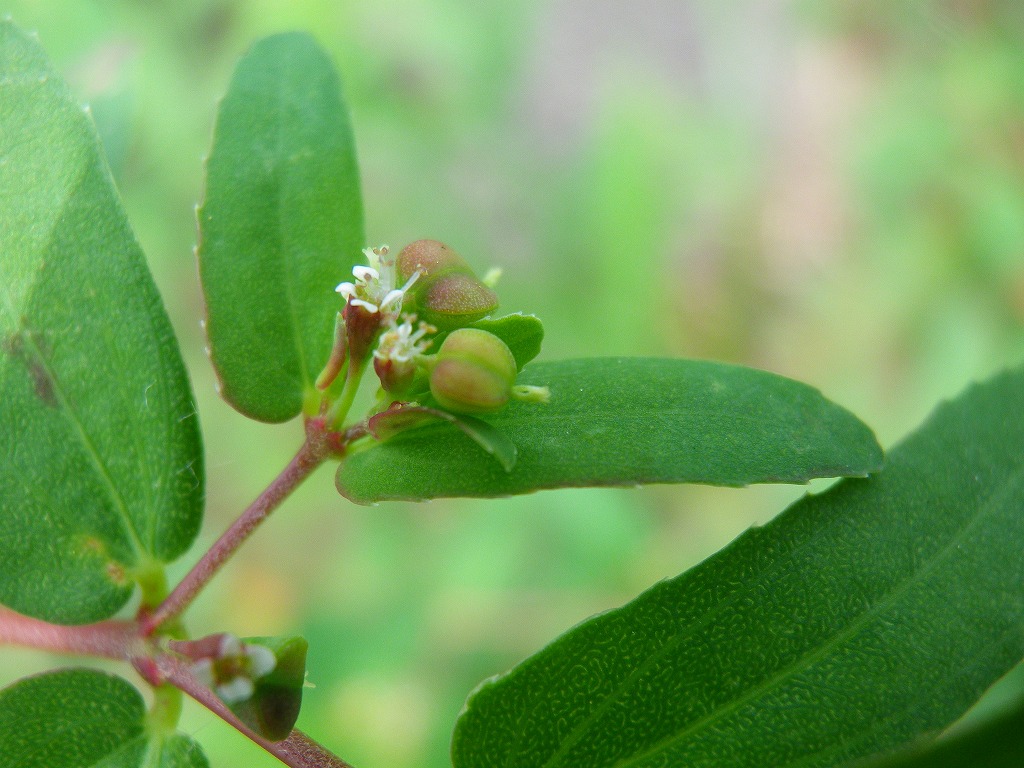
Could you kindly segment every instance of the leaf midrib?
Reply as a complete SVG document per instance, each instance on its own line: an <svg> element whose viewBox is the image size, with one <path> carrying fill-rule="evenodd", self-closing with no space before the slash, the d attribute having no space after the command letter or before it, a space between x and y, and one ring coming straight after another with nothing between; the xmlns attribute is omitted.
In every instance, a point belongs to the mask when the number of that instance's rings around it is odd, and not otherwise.
<svg viewBox="0 0 1024 768"><path fill-rule="evenodd" d="M35 362L43 368L52 385L52 392L60 407L61 411L72 426L109 495L134 554L137 563L146 559L147 553L137 529L128 511L126 502L88 432L72 407L58 377L33 339L31 333L20 333L19 338L30 350ZM80 169L78 179L69 185L67 191L49 222L47 235L43 240L42 251L48 252L53 243L56 229L68 205L83 185L91 167L86 161ZM13 319L19 317L6 284L0 291L8 314ZM34 293L41 273L37 269L24 295L27 304ZM43 260L35 259L37 263Z"/></svg>
<svg viewBox="0 0 1024 768"><path fill-rule="evenodd" d="M950 538L946 545L865 611L858 616L833 637L797 659L742 695L726 703L640 753L632 755L614 764L615 768L624 768L636 764L735 711L743 705L776 687L826 656L828 652L854 636L874 618L884 612L914 585L934 570L947 555L956 550L958 544L968 532L988 516L990 508L1020 483L1024 470L1018 469L1009 476L998 492L990 496L975 515ZM606 697L602 704L577 725L552 756L542 764L546 768L554 768L585 734L588 728L618 700L618 696L640 677L655 663L743 597L745 592L735 595L652 654ZM792 554L810 545L828 529L821 529L803 542ZM782 561L778 562L764 574L769 575L783 565Z"/></svg>
<svg viewBox="0 0 1024 768"><path fill-rule="evenodd" d="M279 84L276 90L277 110L275 122L277 143L276 156L279 160L276 167L280 176L275 188L274 206L277 214L278 238L280 248L279 259L286 302L290 319L291 330L298 357L300 380L303 390L300 394L300 403L312 386L308 372L308 366L305 347L302 337L300 323L294 298L293 271L288 268L287 243L287 205L283 203L283 190L287 185L289 170L288 158L284 156L286 130L284 120L287 88L280 84L288 85L289 77L283 70L279 77ZM293 62L292 55L288 55L284 69L291 70Z"/></svg>

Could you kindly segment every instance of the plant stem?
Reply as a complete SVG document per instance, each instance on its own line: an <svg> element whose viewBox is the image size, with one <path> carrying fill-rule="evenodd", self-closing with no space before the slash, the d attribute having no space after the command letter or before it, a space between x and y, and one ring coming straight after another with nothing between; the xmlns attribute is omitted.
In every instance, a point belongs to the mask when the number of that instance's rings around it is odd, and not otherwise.
<svg viewBox="0 0 1024 768"><path fill-rule="evenodd" d="M307 438L289 464L275 479L221 536L174 589L166 599L149 614L141 616L142 635L149 635L166 622L178 616L192 601L237 549L287 496L323 462L330 451L323 432L307 430Z"/></svg>
<svg viewBox="0 0 1024 768"><path fill-rule="evenodd" d="M147 725L150 733L159 736L172 734L176 731L182 709L182 691L170 684L163 684L153 688L154 701L147 717Z"/></svg>
<svg viewBox="0 0 1024 768"><path fill-rule="evenodd" d="M343 388L338 399L332 406L326 415L325 422L334 429L339 429L354 401L359 388L366 364L366 360L358 361L350 359L349 366Z"/></svg>
<svg viewBox="0 0 1024 768"><path fill-rule="evenodd" d="M350 764L338 757L298 730L293 730L287 738L281 741L271 742L255 733L239 720L217 696L195 678L188 665L178 658L165 653L156 658L156 666L164 680L172 684L206 707L240 732L291 768L353 768Z"/></svg>
<svg viewBox="0 0 1024 768"><path fill-rule="evenodd" d="M62 653L93 656L121 660L126 660L145 653L145 644L139 635L139 627L135 622L116 620L111 620L85 625L68 626L58 625L23 615L0 605L0 643L42 649Z"/></svg>

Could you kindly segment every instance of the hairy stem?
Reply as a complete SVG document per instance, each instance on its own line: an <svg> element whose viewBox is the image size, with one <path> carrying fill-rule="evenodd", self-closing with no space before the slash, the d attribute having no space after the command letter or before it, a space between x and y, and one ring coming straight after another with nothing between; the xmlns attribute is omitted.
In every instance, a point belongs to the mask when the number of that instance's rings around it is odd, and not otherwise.
<svg viewBox="0 0 1024 768"><path fill-rule="evenodd" d="M58 625L23 615L0 605L0 645L5 644L36 648L62 653L93 656L121 660L125 660L145 653L145 643L139 635L139 627L135 622L111 620L91 624L70 626Z"/></svg>
<svg viewBox="0 0 1024 768"><path fill-rule="evenodd" d="M354 768L350 765L296 729L284 740L272 742L255 733L239 720L217 696L194 677L187 663L174 656L163 654L156 659L156 666L162 678L180 689L234 727L240 732L291 768Z"/></svg>
<svg viewBox="0 0 1024 768"><path fill-rule="evenodd" d="M151 634L164 623L176 617L184 610L239 547L286 497L308 477L324 460L330 451L323 433L308 430L306 440L288 465L278 476L221 536L166 598L150 614L140 617L143 635Z"/></svg>

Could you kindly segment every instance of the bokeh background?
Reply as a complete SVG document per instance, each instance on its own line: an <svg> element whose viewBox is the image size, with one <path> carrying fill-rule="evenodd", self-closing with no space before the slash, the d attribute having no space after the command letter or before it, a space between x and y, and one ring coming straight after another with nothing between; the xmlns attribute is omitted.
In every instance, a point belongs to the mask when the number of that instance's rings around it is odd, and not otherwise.
<svg viewBox="0 0 1024 768"><path fill-rule="evenodd" d="M82 100L91 104L127 209L155 273L190 367L207 442L209 506L199 545L208 545L285 463L300 441L299 424L272 427L248 422L217 399L200 329L201 303L194 261L195 219L215 108L237 56L260 35L288 29L309 29L333 55L346 81L361 161L370 245L439 237L458 249L480 270L501 265L504 310L536 312L547 325L546 357L642 353L705 357L757 366L812 383L869 421L887 447L916 425L940 399L1024 355L1024 9L1019 0L733 0L396 0L392 2L231 0L2 0L0 12L35 30ZM329 469L322 469L244 548L188 614L192 633L303 634L310 640L309 688L299 725L359 767L448 766L448 735L466 695L481 680L506 669L576 623L688 568L805 492L806 488L671 488L554 492L492 502L448 501L359 508L336 496ZM279 765L197 706L188 705L181 725L205 747L215 768ZM4 650L0 684L56 663L43 653ZM197 557L195 552L171 568L177 579Z"/></svg>

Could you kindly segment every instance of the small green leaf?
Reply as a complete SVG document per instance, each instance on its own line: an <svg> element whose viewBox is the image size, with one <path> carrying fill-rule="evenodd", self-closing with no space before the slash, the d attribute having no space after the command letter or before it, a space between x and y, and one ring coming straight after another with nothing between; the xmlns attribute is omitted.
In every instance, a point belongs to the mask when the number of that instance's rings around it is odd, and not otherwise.
<svg viewBox="0 0 1024 768"><path fill-rule="evenodd" d="M207 165L206 197L199 214L200 235L199 264L208 317L206 322L211 354L226 400L243 414L262 421L281 422L298 415L332 349L334 319L342 304L333 288L351 275L352 266L361 260L364 241L361 198L352 131L338 76L328 56L308 34L286 33L262 39L240 60L218 114L213 146Z"/></svg>
<svg viewBox="0 0 1024 768"><path fill-rule="evenodd" d="M539 318L533 315L513 314L499 318L487 318L472 323L468 327L487 331L498 337L508 346L516 360L517 370L521 371L525 365L535 358L540 352L544 334L543 326Z"/></svg>
<svg viewBox="0 0 1024 768"><path fill-rule="evenodd" d="M471 416L446 414L447 418L496 460L505 472L510 472L514 469L517 459L517 449L514 443L502 432L484 420Z"/></svg>
<svg viewBox="0 0 1024 768"><path fill-rule="evenodd" d="M139 692L128 682L118 677L89 669L67 669L26 678L0 692L0 768L151 768L208 768L208 764L199 747L187 737L178 734L151 741L146 729L144 702Z"/></svg>
<svg viewBox="0 0 1024 768"><path fill-rule="evenodd" d="M257 637L243 639L243 644L260 645L271 650L276 660L276 665L271 672L255 681L254 695L244 701L228 704L233 712L253 730L271 741L282 740L290 734L299 715L305 678L308 643L304 638Z"/></svg>
<svg viewBox="0 0 1024 768"><path fill-rule="evenodd" d="M144 733L144 705L140 693L126 681L118 677L86 669L71 669L48 673L22 680L0 692L0 768L75 768L98 765L128 751L132 758L119 764L138 764L145 750Z"/></svg>
<svg viewBox="0 0 1024 768"><path fill-rule="evenodd" d="M951 734L936 742L915 745L886 758L858 762L850 768L1020 768L1024 754L1024 702L1020 702L1013 708L969 729Z"/></svg>
<svg viewBox="0 0 1024 768"><path fill-rule="evenodd" d="M62 623L88 622L112 615L129 599L135 579L182 554L195 538L202 516L203 468L198 422L187 377L171 327L110 178L92 122L48 63L37 42L6 21L0 25L0 272L0 457L0 601L26 614Z"/></svg>
<svg viewBox="0 0 1024 768"><path fill-rule="evenodd" d="M483 420L468 415L458 415L439 409L401 403L396 403L389 409L375 415L368 420L368 430L376 439L385 440L406 430L420 427L436 421L448 422L456 427L496 460L506 472L511 472L517 460L517 449L507 436Z"/></svg>
<svg viewBox="0 0 1024 768"><path fill-rule="evenodd" d="M867 474L881 467L882 453L868 427L806 385L761 371L706 361L634 358L601 358L530 364L520 375L518 383L550 387L550 403L514 403L486 420L519 449L515 471L506 472L450 424L427 425L351 455L339 468L336 479L340 493L361 504L390 499L420 499L449 496L503 496L547 488L693 482L735 486L765 482L805 482L813 477Z"/></svg>
<svg viewBox="0 0 1024 768"><path fill-rule="evenodd" d="M159 759L142 764L138 768L149 768L153 766L157 768L209 768L209 762L199 745L189 737L178 732L160 741L150 741L150 750L158 750Z"/></svg>
<svg viewBox="0 0 1024 768"><path fill-rule="evenodd" d="M471 696L453 736L454 768L490 767L650 768L654 766L824 768L889 749L947 726L1024 656L1024 514L1024 369L975 387L955 401L939 408L923 427L888 455L885 471L869 478L842 481L821 495L806 497L765 527L751 530L711 559L675 579L657 585L626 606L583 623L504 676L488 682Z"/></svg>

